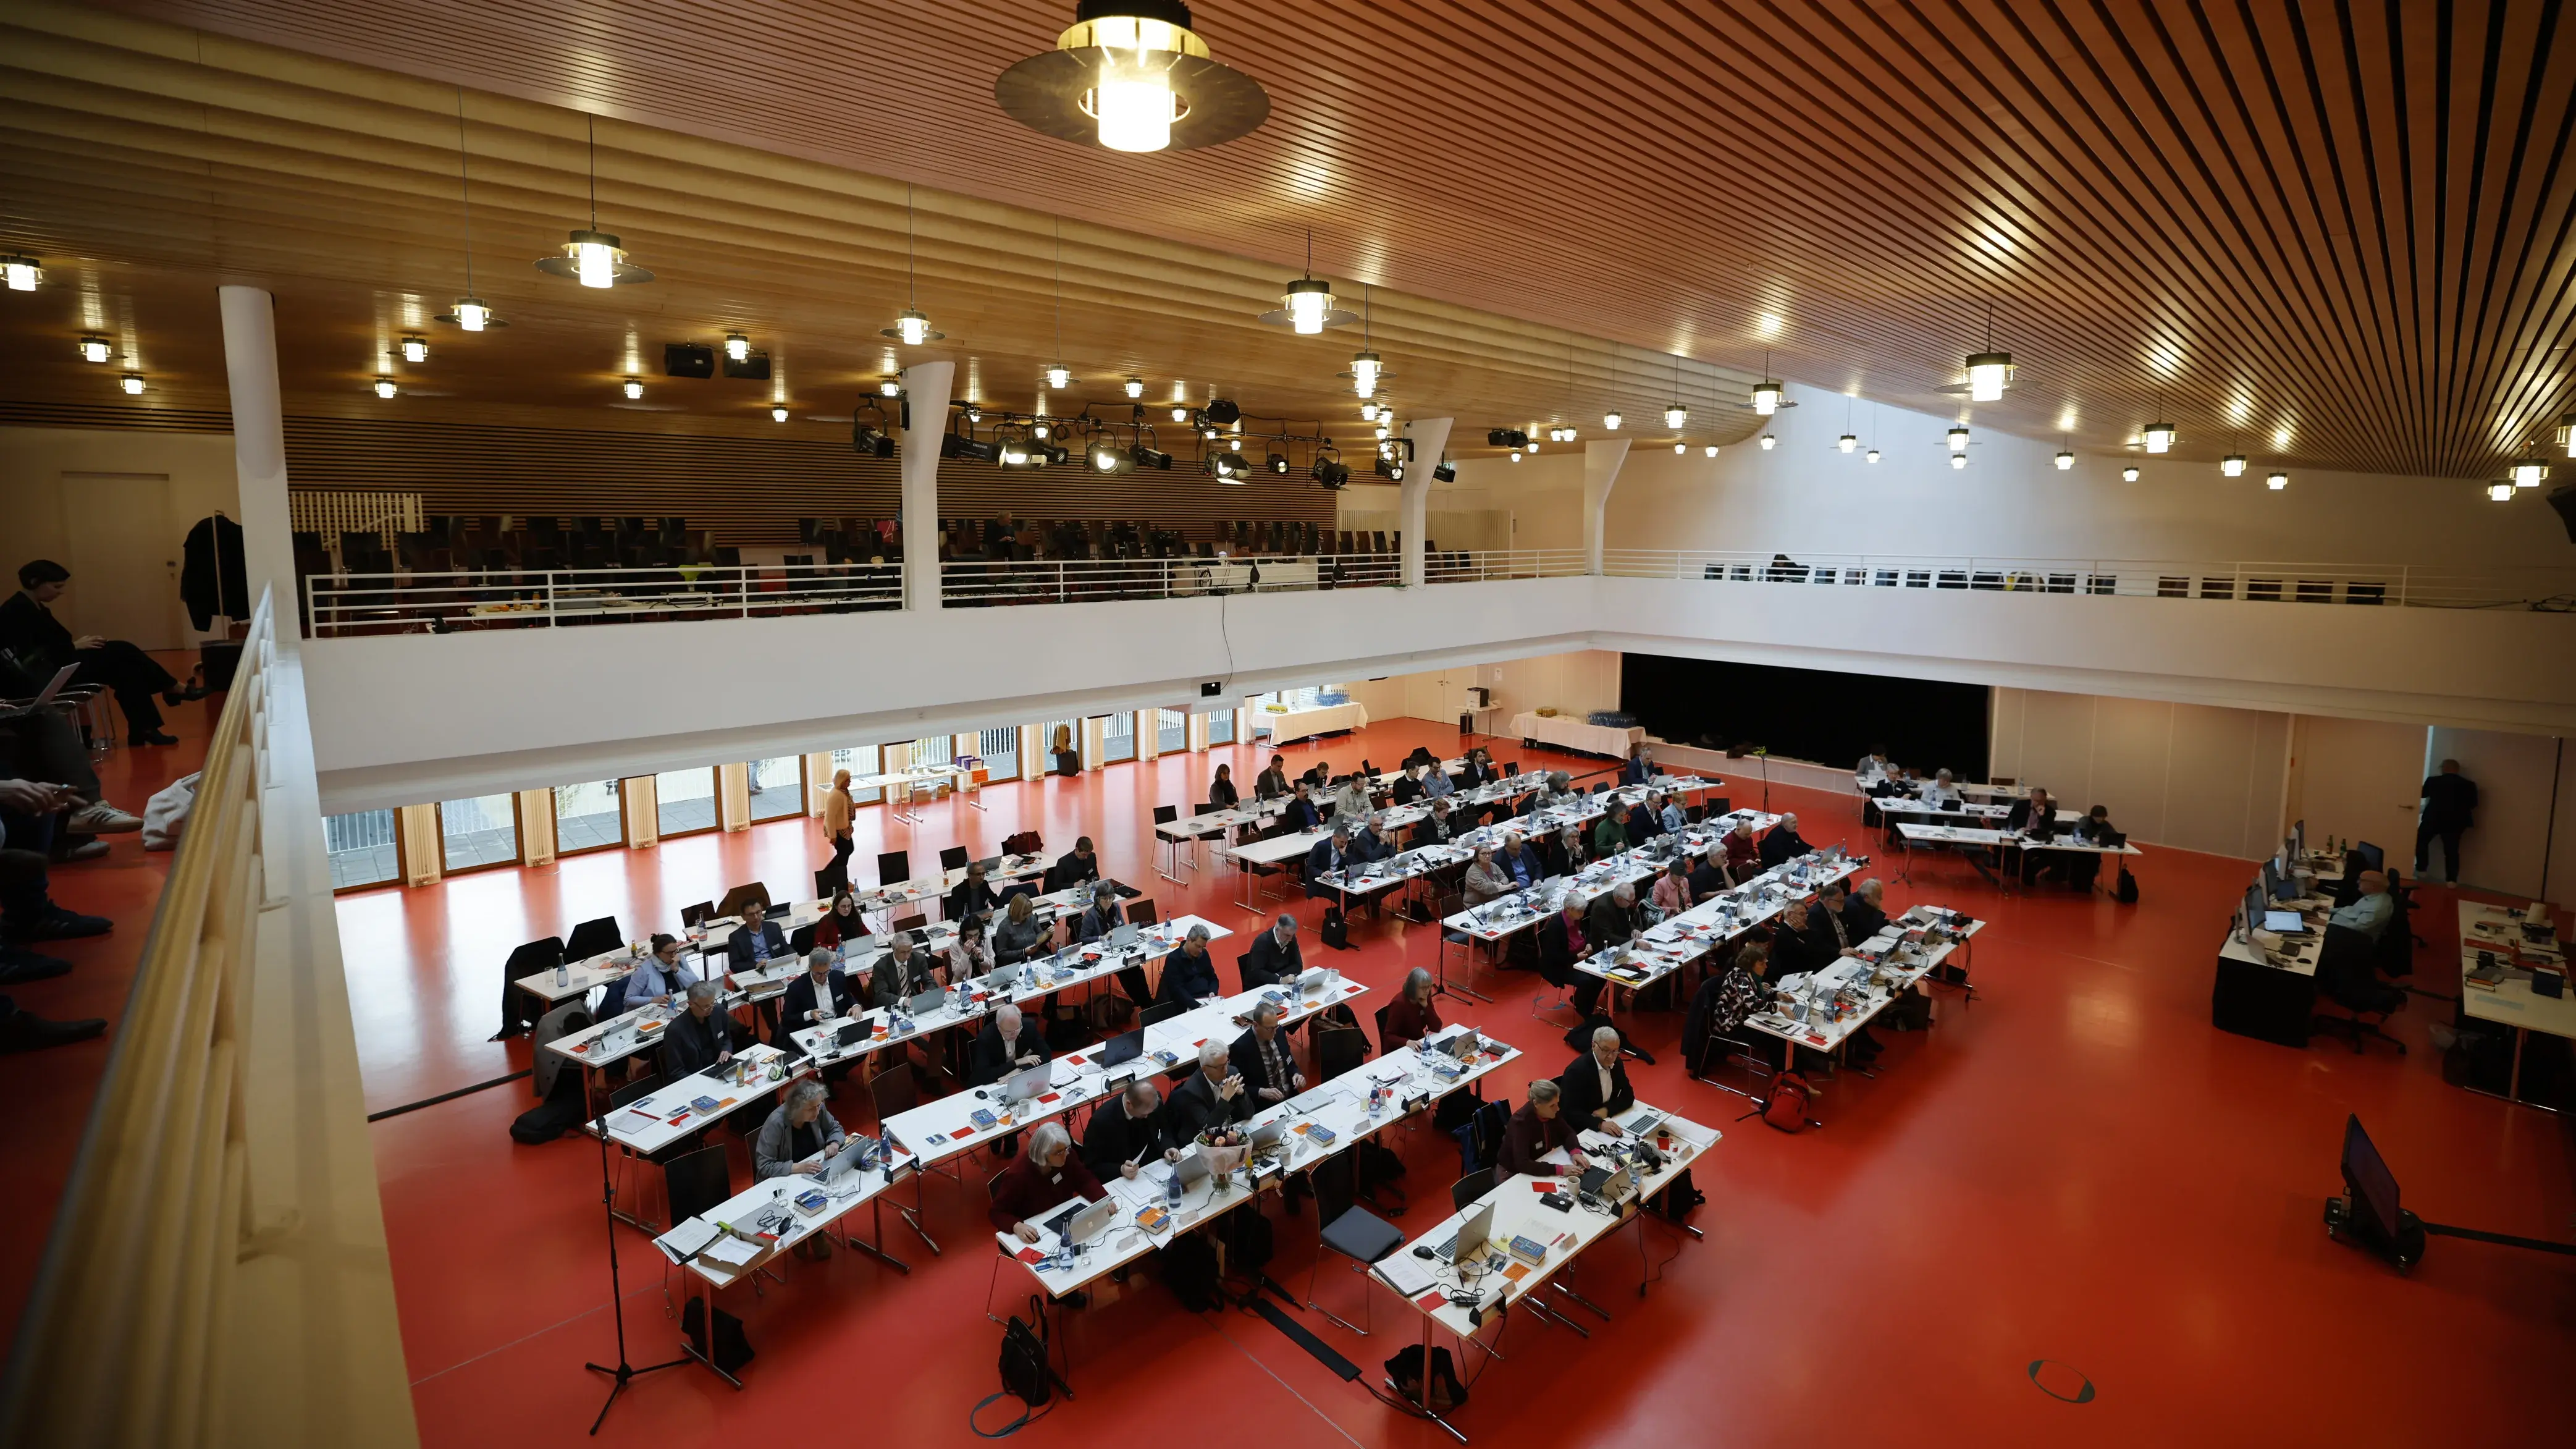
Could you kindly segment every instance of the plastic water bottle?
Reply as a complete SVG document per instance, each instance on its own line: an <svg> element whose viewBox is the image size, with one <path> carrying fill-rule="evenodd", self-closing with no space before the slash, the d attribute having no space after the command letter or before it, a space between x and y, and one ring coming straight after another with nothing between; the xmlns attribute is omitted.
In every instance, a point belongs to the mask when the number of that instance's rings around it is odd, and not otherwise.
<svg viewBox="0 0 2576 1449"><path fill-rule="evenodd" d="M560 988L569 986L569 976L568 963L559 960L556 972L556 985Z"/></svg>
<svg viewBox="0 0 2576 1449"><path fill-rule="evenodd" d="M1165 1195L1167 1206L1176 1214L1181 1207L1183 1191L1176 1171L1165 1179Z"/></svg>

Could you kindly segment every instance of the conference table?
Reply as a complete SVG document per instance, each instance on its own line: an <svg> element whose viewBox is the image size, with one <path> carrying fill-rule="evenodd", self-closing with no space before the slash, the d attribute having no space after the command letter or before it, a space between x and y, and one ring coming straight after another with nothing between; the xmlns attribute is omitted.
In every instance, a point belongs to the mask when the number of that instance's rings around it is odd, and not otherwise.
<svg viewBox="0 0 2576 1449"><path fill-rule="evenodd" d="M2126 842L2116 846L2100 845L2062 836L2043 841L2019 832L1990 828L1922 824L1900 821L1895 827L1906 844L1900 878L1910 883L1911 856L1916 845L1934 848L1964 846L1995 850L1999 855L2007 850L2128 857L2143 856L2140 847ZM1959 851L1960 857L1997 889L2009 892L2013 887L1987 867L1973 852Z"/></svg>
<svg viewBox="0 0 2576 1449"><path fill-rule="evenodd" d="M1904 994L1934 975L1955 951L1963 951L1986 923L1953 910L1917 905L1854 948L1858 955L1840 958L1818 972L1785 977L1774 983L1771 1005L1746 1017L1745 1025L1790 1044L1832 1056Z"/></svg>
<svg viewBox="0 0 2576 1449"><path fill-rule="evenodd" d="M1137 1178L1111 1177L1102 1182L1118 1211L1112 1225L1087 1243L1067 1247L1056 1233L1036 1221L1040 1241L1031 1245L1004 1231L994 1234L999 1252L1021 1265L1050 1297L1059 1301L1268 1191L1279 1190L1291 1174L1309 1172L1474 1084L1522 1055L1518 1049L1486 1036L1470 1062L1461 1062L1441 1047L1473 1031L1454 1025L1259 1111L1239 1127L1247 1135L1273 1123L1289 1124L1275 1150L1251 1156L1232 1172L1211 1174L1173 1201L1169 1193L1172 1169L1158 1160L1144 1164ZM1040 1216L1047 1219L1083 1200L1070 1198Z"/></svg>
<svg viewBox="0 0 2576 1449"><path fill-rule="evenodd" d="M1443 927L1485 944L1495 944L1532 927L1552 911L1562 910L1569 900L1583 905L1622 884L1639 884L1659 873L1675 855L1697 856L1718 843L1737 823L1751 822L1757 831L1767 830L1783 817L1744 808L1679 831L1680 852L1651 843L1590 863L1573 876L1555 876L1444 918ZM1461 839L1468 844L1501 846L1503 833L1518 830L1531 842L1544 838L1524 820L1480 828ZM1561 823L1549 822L1548 833L1562 828ZM1592 819L1606 812L1593 810ZM1580 818L1562 822L1581 824Z"/></svg>
<svg viewBox="0 0 2576 1449"><path fill-rule="evenodd" d="M1544 745L1573 752L1624 759L1632 747L1644 741L1646 732L1642 726L1597 726L1582 718L1564 715L1546 716L1524 711L1514 717L1511 733L1529 746Z"/></svg>
<svg viewBox="0 0 2576 1449"><path fill-rule="evenodd" d="M2341 857L2317 855L2294 864L2294 878L2304 882L2300 897L2266 902L2267 908L2293 911L2302 917L2303 931L2282 934L2260 928L2260 923L2237 920L2224 935L2217 955L2212 994L2212 1025L2229 1032L2304 1050L2309 1041L2317 990L2316 973L2326 925L2333 907L2331 899L2314 894L2317 884L2342 877Z"/></svg>
<svg viewBox="0 0 2576 1449"><path fill-rule="evenodd" d="M1266 733L1271 745L1276 746L1325 734L1351 731L1368 725L1366 708L1354 701L1331 705L1317 705L1299 709L1277 710L1257 705L1249 706L1249 713L1256 734Z"/></svg>
<svg viewBox="0 0 2576 1449"><path fill-rule="evenodd" d="M2557 1110L2544 1103L2526 1100L2521 1094L2524 1060L2529 1032L2536 1031L2561 1038L2576 1038L2576 996L2563 983L2568 966L2564 943L2551 920L2536 920L2525 910L2463 900L2458 903L2462 985L2461 1006L2464 1016L2513 1028L2513 1051L2504 1099L2548 1111ZM2563 981L2558 995L2543 995L2533 989L2534 970L2555 973ZM2471 1084L2470 1090L2497 1096Z"/></svg>
<svg viewBox="0 0 2576 1449"><path fill-rule="evenodd" d="M1856 875L1863 865L1839 853L1839 847L1787 861L1646 928L1635 942L1596 948L1574 968L1631 992L1656 982L1782 915L1792 902L1810 900L1827 885Z"/></svg>
<svg viewBox="0 0 2576 1449"><path fill-rule="evenodd" d="M1721 1132L1641 1103L1611 1119L1623 1127L1623 1138L1583 1130L1577 1141L1596 1162L1636 1141L1634 1129L1650 1118L1672 1135L1656 1139L1661 1165L1644 1173L1616 1203L1579 1201L1574 1178L1512 1175L1371 1267L1368 1277L1405 1300L1422 1318L1423 1375L1419 1411L1464 1445L1467 1435L1430 1406L1432 1343L1436 1329L1492 1354L1481 1333L1517 1307L1586 1336L1562 1304L1541 1301L1541 1290L1551 1288L1607 1322L1611 1315L1574 1291L1566 1281L1571 1262L1627 1224L1720 1139ZM1485 1252L1462 1264L1446 1261L1436 1250L1451 1242L1470 1217L1491 1208ZM1562 1355L1548 1355L1537 1371L1561 1375L1572 1366ZM1560 1147L1547 1154L1550 1164L1570 1169L1570 1157ZM1640 1226L1640 1297L1646 1292L1645 1246ZM1535 1263L1511 1250L1515 1243L1527 1243L1540 1254ZM1416 1247L1435 1250L1429 1260L1414 1255ZM1551 1198L1571 1206L1550 1207Z"/></svg>

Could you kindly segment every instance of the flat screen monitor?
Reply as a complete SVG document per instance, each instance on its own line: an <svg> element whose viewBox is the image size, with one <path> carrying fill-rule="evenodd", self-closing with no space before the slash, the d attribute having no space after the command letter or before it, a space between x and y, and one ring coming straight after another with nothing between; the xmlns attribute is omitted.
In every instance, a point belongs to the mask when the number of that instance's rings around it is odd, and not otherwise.
<svg viewBox="0 0 2576 1449"><path fill-rule="evenodd" d="M2290 842L2294 858L2305 858L2304 819L2293 823L2290 832Z"/></svg>
<svg viewBox="0 0 2576 1449"><path fill-rule="evenodd" d="M2355 841L2348 852L2346 873L2348 878L2362 871L2384 870L2385 857L2382 848L2372 843Z"/></svg>
<svg viewBox="0 0 2576 1449"><path fill-rule="evenodd" d="M2266 894L2262 885L2259 881L2250 885L2240 906L2239 939L2250 940L2252 931L2262 923L2267 906Z"/></svg>
<svg viewBox="0 0 2576 1449"><path fill-rule="evenodd" d="M2342 1152L2341 1172L2353 1204L2353 1211L2364 1230L2378 1235L2382 1241L2395 1241L2399 1227L2399 1188L2391 1173L2355 1115L2348 1115Z"/></svg>

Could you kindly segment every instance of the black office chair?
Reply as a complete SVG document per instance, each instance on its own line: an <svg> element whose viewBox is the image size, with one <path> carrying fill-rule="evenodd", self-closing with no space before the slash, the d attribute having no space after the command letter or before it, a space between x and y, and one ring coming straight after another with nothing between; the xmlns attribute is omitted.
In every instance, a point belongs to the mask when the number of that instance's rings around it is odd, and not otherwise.
<svg viewBox="0 0 2576 1449"><path fill-rule="evenodd" d="M968 865L972 857L969 849L962 846L944 847L940 853L941 866L943 871L959 869Z"/></svg>
<svg viewBox="0 0 2576 1449"><path fill-rule="evenodd" d="M1178 817L1178 807L1174 805L1156 805L1152 811L1152 823L1157 826L1175 823Z"/></svg>
<svg viewBox="0 0 2576 1449"><path fill-rule="evenodd" d="M2370 937L2352 928L2329 924L2320 947L2316 976L2321 1003L2340 1007L2345 1014L2320 1013L2312 1016L2312 1031L2349 1039L2355 1054L2364 1053L2366 1039L2374 1039L2394 1047L2402 1057L2408 1048L2381 1030L2382 1024L2405 1004L2405 991L2379 983L2372 967L2376 948Z"/></svg>
<svg viewBox="0 0 2576 1449"><path fill-rule="evenodd" d="M1178 1001L1152 1003L1143 1007L1137 1017L1138 1027L1149 1028L1180 1014L1189 1008L1186 1003Z"/></svg>
<svg viewBox="0 0 2576 1449"><path fill-rule="evenodd" d="M552 969L566 960L564 941L558 937L547 937L515 948L505 962L502 974L503 1024L490 1040L499 1041L528 1032L548 1007L540 998L518 989L514 983L522 978Z"/></svg>
<svg viewBox="0 0 2576 1449"><path fill-rule="evenodd" d="M1369 1049L1366 1035L1354 1025L1319 1031L1316 1036L1317 1068L1319 1080L1331 1081L1358 1067ZM1379 1016L1380 1040L1384 1039L1382 1009Z"/></svg>
<svg viewBox="0 0 2576 1449"><path fill-rule="evenodd" d="M577 924L564 944L565 959L579 961L607 952L617 950L626 943L616 918L612 914Z"/></svg>
<svg viewBox="0 0 2576 1449"><path fill-rule="evenodd" d="M801 959L815 948L817 925L810 923L793 929L788 938L789 953Z"/></svg>
<svg viewBox="0 0 2576 1449"><path fill-rule="evenodd" d="M1353 1272L1360 1273L1397 1250L1405 1240L1403 1231L1354 1203L1358 1153L1345 1153L1321 1165L1309 1175L1316 1195L1321 1247L1350 1259ZM1314 1295L1323 1253L1315 1256L1305 1297L1307 1310L1319 1313L1339 1327L1366 1336L1371 1329L1353 1324L1319 1305ZM1363 1290L1363 1321L1372 1324L1374 1294Z"/></svg>
<svg viewBox="0 0 2576 1449"><path fill-rule="evenodd" d="M717 904L716 917L738 917L746 903L757 901L766 909L773 908L774 904L764 884L756 881L732 887Z"/></svg>
<svg viewBox="0 0 2576 1449"><path fill-rule="evenodd" d="M1465 1174L1454 1181L1451 1190L1454 1211L1462 1211L1470 1204L1493 1190L1496 1182L1496 1169L1490 1165Z"/></svg>
<svg viewBox="0 0 2576 1449"><path fill-rule="evenodd" d="M877 860L879 878L881 886L894 886L910 879L907 850L879 853Z"/></svg>
<svg viewBox="0 0 2576 1449"><path fill-rule="evenodd" d="M699 902L683 908L680 914L684 928L699 926L715 915L715 905L713 900Z"/></svg>

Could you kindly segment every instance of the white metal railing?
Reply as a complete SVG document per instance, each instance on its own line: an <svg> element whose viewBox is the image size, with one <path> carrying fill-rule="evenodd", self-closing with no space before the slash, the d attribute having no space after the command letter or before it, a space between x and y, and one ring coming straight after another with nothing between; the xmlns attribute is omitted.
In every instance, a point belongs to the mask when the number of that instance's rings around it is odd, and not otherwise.
<svg viewBox="0 0 2576 1449"><path fill-rule="evenodd" d="M903 602L900 565L669 566L665 567L317 574L304 580L308 636L525 627L895 609Z"/></svg>
<svg viewBox="0 0 2576 1449"><path fill-rule="evenodd" d="M1788 554L1732 551L1607 550L1602 573L1621 577L2060 594L2470 608L2576 607L2576 568L2500 568L2483 570L2264 561L2192 561L2048 558L2019 555Z"/></svg>
<svg viewBox="0 0 2576 1449"><path fill-rule="evenodd" d="M1465 582L1581 576L1589 572L1585 554L1582 549L1517 549L1470 551L1433 551L1425 556L1425 580L1430 583Z"/></svg>
<svg viewBox="0 0 2576 1449"><path fill-rule="evenodd" d="M942 564L942 595L948 605L981 606L1020 605L1389 586L1400 581L1399 554L1362 554L1126 560L1047 559L1010 562L949 561Z"/></svg>

